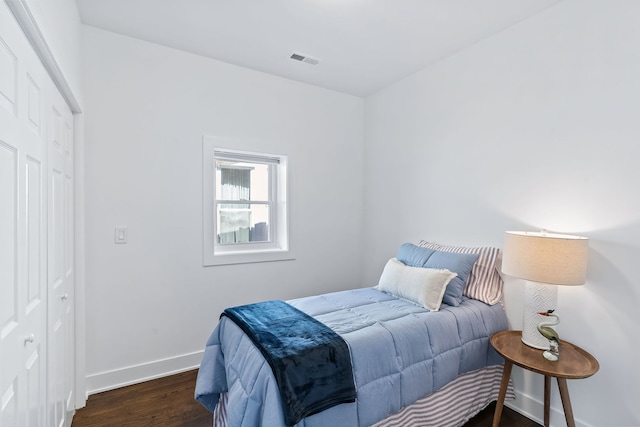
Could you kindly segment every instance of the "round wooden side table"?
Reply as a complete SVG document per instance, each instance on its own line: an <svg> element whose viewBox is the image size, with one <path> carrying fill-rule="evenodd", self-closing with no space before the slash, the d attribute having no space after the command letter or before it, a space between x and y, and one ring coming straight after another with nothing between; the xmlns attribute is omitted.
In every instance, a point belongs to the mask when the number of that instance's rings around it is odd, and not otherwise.
<svg viewBox="0 0 640 427"><path fill-rule="evenodd" d="M544 426L549 427L549 415L551 384L551 378L556 377L568 427L575 427L566 379L580 379L590 377L598 371L599 365L596 359L586 351L564 340L560 340L559 351L560 357L558 361L553 362L544 358L542 354L543 350L535 349L524 344L521 340L521 331L510 330L498 332L491 337L490 342L497 352L504 357L505 361L499 395L494 414L492 427L498 427L502 413L507 388L512 368L514 364L528 370L544 375Z"/></svg>

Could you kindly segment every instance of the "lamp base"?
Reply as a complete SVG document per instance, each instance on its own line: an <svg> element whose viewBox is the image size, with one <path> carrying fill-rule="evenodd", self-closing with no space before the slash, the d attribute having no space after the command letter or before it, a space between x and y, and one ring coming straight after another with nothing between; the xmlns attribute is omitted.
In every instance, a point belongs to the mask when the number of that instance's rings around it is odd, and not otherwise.
<svg viewBox="0 0 640 427"><path fill-rule="evenodd" d="M553 285L546 285L541 283L526 281L525 296L523 317L522 342L531 347L548 351L550 347L548 339L541 335L537 328L538 323L544 318L538 313L545 312L551 309L556 309L557 303L557 287Z"/></svg>

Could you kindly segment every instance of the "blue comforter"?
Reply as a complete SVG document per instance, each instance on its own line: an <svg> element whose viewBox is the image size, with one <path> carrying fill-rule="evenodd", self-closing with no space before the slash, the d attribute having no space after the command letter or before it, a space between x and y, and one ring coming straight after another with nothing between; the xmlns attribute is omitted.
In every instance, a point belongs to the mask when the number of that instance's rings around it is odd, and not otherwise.
<svg viewBox="0 0 640 427"><path fill-rule="evenodd" d="M442 306L440 312L431 312L413 304L369 288L320 295L289 301L291 305L323 322L343 337L350 349L358 400L353 403L344 403L303 419L295 426L306 427L333 425L368 426L378 421L442 387L460 374L503 362L489 344L489 337L494 333L508 328L506 316L501 305L489 306L479 301L465 298L459 307ZM276 381L269 365L251 341L235 323L223 317L208 340L196 384L196 397L210 407L214 407L223 391L228 393L227 419L230 426L285 426L285 421Z"/></svg>

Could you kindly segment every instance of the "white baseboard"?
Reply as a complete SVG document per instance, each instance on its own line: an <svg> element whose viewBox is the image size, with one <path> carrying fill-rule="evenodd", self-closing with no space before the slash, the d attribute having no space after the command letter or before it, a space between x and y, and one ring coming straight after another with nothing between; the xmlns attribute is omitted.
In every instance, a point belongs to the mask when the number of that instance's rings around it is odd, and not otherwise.
<svg viewBox="0 0 640 427"><path fill-rule="evenodd" d="M516 389L516 400L506 401L504 405L541 425L543 425L544 409L544 403L538 399L522 392ZM551 405L550 412L550 427L562 427L566 426L566 422L564 412L561 407L557 408ZM574 418L576 427L594 427L576 418L574 413Z"/></svg>
<svg viewBox="0 0 640 427"><path fill-rule="evenodd" d="M86 379L87 395L93 394L126 386L198 368L205 350L195 352L174 357L149 362L94 374L87 375Z"/></svg>

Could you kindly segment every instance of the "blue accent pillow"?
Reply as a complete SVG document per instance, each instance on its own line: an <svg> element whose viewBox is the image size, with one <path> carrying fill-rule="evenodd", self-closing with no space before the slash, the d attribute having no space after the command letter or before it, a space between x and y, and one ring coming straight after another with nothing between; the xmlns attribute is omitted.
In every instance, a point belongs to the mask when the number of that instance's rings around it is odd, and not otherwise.
<svg viewBox="0 0 640 427"><path fill-rule="evenodd" d="M433 251L434 253L424 263L423 267L428 268L445 269L457 273L457 277L453 278L448 284L443 298L443 302L451 306L457 306L461 303L463 291L469 275L475 263L479 257L479 254L467 254L438 251Z"/></svg>
<svg viewBox="0 0 640 427"><path fill-rule="evenodd" d="M403 243L400 247L397 253L396 258L400 261L406 265L413 267L425 267L425 264L430 256L437 251L431 249L420 247L410 243Z"/></svg>

